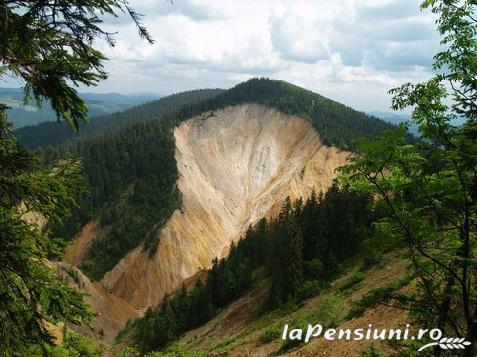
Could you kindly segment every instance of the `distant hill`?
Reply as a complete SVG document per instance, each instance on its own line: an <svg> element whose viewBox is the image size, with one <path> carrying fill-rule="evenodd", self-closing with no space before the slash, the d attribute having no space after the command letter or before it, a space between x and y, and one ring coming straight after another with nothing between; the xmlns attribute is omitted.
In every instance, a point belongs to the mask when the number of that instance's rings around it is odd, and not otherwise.
<svg viewBox="0 0 477 357"><path fill-rule="evenodd" d="M392 112L378 111L374 111L372 112L368 112L369 115L379 118L394 125L398 125L406 121L411 121L411 114L405 114ZM417 125L413 124L411 125L410 125L409 129L412 134L417 135L418 133L418 129Z"/></svg>
<svg viewBox="0 0 477 357"><path fill-rule="evenodd" d="M81 138L93 138L108 134L113 134L125 127L133 123L151 121L159 118L165 114L172 113L187 105L195 104L215 96L223 92L221 89L203 89L199 90L192 90L174 94L120 111L98 117L92 118L89 123L80 123L80 133L75 133L65 122L47 122L21 128L17 130L17 137L21 144L28 148L33 149L42 146L59 145L69 141ZM97 94L86 94L85 98L91 101L96 98ZM117 95L112 93L108 95L113 99Z"/></svg>
<svg viewBox="0 0 477 357"><path fill-rule="evenodd" d="M33 103L25 105L23 99L23 90L20 88L0 88L0 102L11 108L8 111L9 119L13 122L14 128L20 128L29 125L35 125L44 122L52 122L56 120L56 116L48 102L42 103L40 109ZM89 117L91 118L127 109L135 105L141 104L158 98L158 95L149 94L125 95L117 93L80 93L80 95L87 105L89 110Z"/></svg>
<svg viewBox="0 0 477 357"><path fill-rule="evenodd" d="M379 118L394 125L397 125L405 121L411 121L411 114L400 114L393 112L375 111L373 112L368 112L369 115ZM408 127L410 132L417 137L419 137L418 128L418 124L412 124ZM450 121L451 124L458 127L462 125L465 121L465 118L461 117L462 118L457 118Z"/></svg>

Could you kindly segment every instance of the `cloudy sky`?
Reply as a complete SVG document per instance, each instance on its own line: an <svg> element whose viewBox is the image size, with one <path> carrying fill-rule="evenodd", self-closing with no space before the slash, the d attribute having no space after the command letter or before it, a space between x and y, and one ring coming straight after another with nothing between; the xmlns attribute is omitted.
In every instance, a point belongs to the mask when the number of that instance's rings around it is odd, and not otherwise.
<svg viewBox="0 0 477 357"><path fill-rule="evenodd" d="M420 0L177 0L131 0L132 7L145 15L144 22L155 40L154 46L140 40L134 27L125 17L107 20L107 29L117 32L117 45L113 48L98 44L110 59L106 65L110 78L92 91L121 93L148 92L167 94L192 88L217 87L228 88L239 82L252 77L262 76L290 81L361 110L388 110L390 101L386 91L406 81L416 82L429 77L433 55L438 49L439 39L435 28L433 14L419 9Z"/></svg>

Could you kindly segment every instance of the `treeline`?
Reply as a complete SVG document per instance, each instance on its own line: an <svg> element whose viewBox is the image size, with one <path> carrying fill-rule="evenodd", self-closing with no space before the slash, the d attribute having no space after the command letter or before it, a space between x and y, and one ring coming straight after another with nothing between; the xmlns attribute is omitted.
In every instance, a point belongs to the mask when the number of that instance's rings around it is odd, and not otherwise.
<svg viewBox="0 0 477 357"><path fill-rule="evenodd" d="M183 287L172 297L165 297L158 311L148 309L143 318L134 321L132 326L136 331L135 337L139 352L144 353L161 349L178 338L182 334L207 322L221 309L238 297L252 285L252 269L258 265L249 258L247 248L241 241L237 246L232 245L228 260L213 260L213 265L207 276L206 282L198 281L190 293ZM127 325L126 329L132 327Z"/></svg>
<svg viewBox="0 0 477 357"><path fill-rule="evenodd" d="M121 111L110 114L92 118L95 113L91 112L89 123L80 123L80 130L78 134L72 131L65 122L47 122L21 128L16 131L17 138L22 145L30 149L35 149L39 147L55 146L75 140L80 139L89 139L99 137L103 135L110 135L118 132L122 129L134 123L151 121L159 119L162 115L174 113L184 106L195 104L213 97L225 91L221 89L198 89L174 94Z"/></svg>
<svg viewBox="0 0 477 357"><path fill-rule="evenodd" d="M79 138L92 138L108 134L113 134L133 123L155 120L159 119L162 115L174 113L179 120L184 120L207 111L212 111L229 106L250 102L261 103L278 109L286 113L296 115L310 120L318 131L325 144L337 146L344 149L353 149L353 140L364 137L372 138L386 130L392 130L394 126L380 119L366 115L342 104L284 81L272 80L264 78L255 78L237 85L229 90L213 89L206 89L190 91L172 95L120 112L92 119L88 124L82 124L80 134L75 134L63 123L43 123L36 126L30 126L22 128L17 131L17 136L21 144L29 148L44 147L50 145L58 145Z"/></svg>
<svg viewBox="0 0 477 357"><path fill-rule="evenodd" d="M271 294L267 304L268 308L275 308L292 301L296 301L316 295L338 272L343 261L358 252L362 238L368 235L375 214L370 207L370 199L334 186L324 195L313 195L304 203L299 201L292 204L287 198L278 217L272 221L262 220L247 231L245 235L236 245L232 244L228 258L219 261L215 259L204 284L199 280L190 293L184 287L173 296L166 296L158 311L148 310L143 318L136 320L127 326L128 330L134 330L138 349L143 353L163 348L188 330L198 327L212 318L215 314L250 288L253 281L253 272L260 267L266 267L266 276L271 282Z"/></svg>
<svg viewBox="0 0 477 357"><path fill-rule="evenodd" d="M229 106L250 102L259 103L277 108L283 112L309 119L317 130L325 144L332 145L348 150L354 148L354 141L358 138L372 138L385 131L396 129L394 126L380 119L373 117L315 93L284 81L272 80L265 78L255 78L239 84L231 89L200 103L182 108L178 115L181 120L189 118L207 111L212 111Z"/></svg>

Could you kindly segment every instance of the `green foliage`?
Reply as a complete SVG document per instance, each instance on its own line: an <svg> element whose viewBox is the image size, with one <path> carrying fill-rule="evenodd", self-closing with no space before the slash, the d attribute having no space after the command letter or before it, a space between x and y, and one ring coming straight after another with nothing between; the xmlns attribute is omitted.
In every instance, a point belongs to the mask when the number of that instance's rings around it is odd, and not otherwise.
<svg viewBox="0 0 477 357"><path fill-rule="evenodd" d="M66 321L78 324L89 321L91 315L80 293L57 280L56 272L44 263L44 259L61 254L61 241L51 238L47 229L26 222L24 214L39 215L51 221L60 222L70 213L70 208L74 203L70 188L79 186L81 167L80 163L74 161L62 162L48 171L35 171L35 157L18 147L5 117L4 108L0 108L0 273L2 277L0 281L0 353L8 355L19 349L32 344L52 343L52 337L45 326L45 322L56 323Z"/></svg>
<svg viewBox="0 0 477 357"><path fill-rule="evenodd" d="M298 288L297 293L297 295L299 299L304 300L310 298L319 294L322 289L323 285L323 283L318 280L307 280Z"/></svg>
<svg viewBox="0 0 477 357"><path fill-rule="evenodd" d="M343 261L356 253L360 247L363 231L368 231L374 218L374 213L369 208L369 198L351 193L346 189L340 189L334 184L326 194L319 197L313 194L311 198L303 205L299 203L292 207L289 201L285 204L277 220L270 224L271 228L269 234L271 254L268 262L269 272L272 279L272 291L270 303L270 307L277 307L291 299L310 297L313 291L318 292L322 286L336 275L340 269L338 261ZM296 250L299 246L301 251Z"/></svg>
<svg viewBox="0 0 477 357"><path fill-rule="evenodd" d="M2 277L0 284L0 354L13 355L26 348L40 346L44 355L47 351L45 345L52 344L52 337L46 327L46 323L70 322L78 324L90 320L91 314L80 293L58 280L55 271L47 265L45 259L60 255L61 240L51 239L49 226L43 227L26 222L25 215L37 215L46 219L49 224L60 224L76 201L72 191L79 187L81 166L78 161L64 161L45 170L39 170L33 156L18 146L6 119L4 106L0 106L0 273ZM25 83L25 100L49 100L58 117L77 129L80 121L87 119L87 107L71 85L94 85L107 76L102 68L103 54L93 47L94 41L103 36L112 45L111 34L101 29L101 15L116 16L116 12L127 12L136 24L141 37L151 41L146 29L139 23L139 17L126 1L109 0L63 1L60 7L57 2L17 1L0 2L0 22L2 26L2 40L0 44L0 76L7 73ZM78 354L85 355L85 350L81 350Z"/></svg>
<svg viewBox="0 0 477 357"><path fill-rule="evenodd" d="M379 349L372 345L371 346L364 350L365 351L360 352L360 357L382 357L382 355L379 351Z"/></svg>
<svg viewBox="0 0 477 357"><path fill-rule="evenodd" d="M408 277L398 279L386 285L376 288L369 290L364 296L354 303L346 318L347 320L353 318L362 316L367 309L375 307L381 304L386 303L393 299L398 299L399 297L398 291L409 283L411 279Z"/></svg>
<svg viewBox="0 0 477 357"><path fill-rule="evenodd" d="M74 332L68 331L63 342L62 346L56 346L52 348L52 357L99 357L103 356L103 353L105 350L104 346L99 343L93 338L88 337Z"/></svg>
<svg viewBox="0 0 477 357"><path fill-rule="evenodd" d="M318 308L314 311L308 316L307 315L307 320L313 323L319 322L321 324L325 327L333 327L337 326L345 319L346 311L343 299L341 295L336 293L329 293L323 297L322 301L320 301Z"/></svg>
<svg viewBox="0 0 477 357"><path fill-rule="evenodd" d="M365 274L361 272L356 272L354 273L353 273L351 277L350 277L346 280L339 287L339 291L343 292L350 289L364 280L365 276Z"/></svg>
<svg viewBox="0 0 477 357"><path fill-rule="evenodd" d="M265 344L269 343L279 338L282 334L282 327L277 325L272 325L264 330L260 335L259 337L259 341Z"/></svg>
<svg viewBox="0 0 477 357"><path fill-rule="evenodd" d="M288 339L284 340L280 349L281 352L286 352L303 344L304 343L304 339L294 339L286 338ZM294 320L291 324L289 324L289 332L293 329L301 329L302 331L306 331L309 323L309 321L299 318Z"/></svg>
<svg viewBox="0 0 477 357"><path fill-rule="evenodd" d="M423 340L389 340L388 343L396 352L396 357L432 357L436 355L431 347L422 351L418 351L424 344L431 341ZM449 351L446 353L445 351L441 351L441 356L451 357L455 356L454 351Z"/></svg>
<svg viewBox="0 0 477 357"><path fill-rule="evenodd" d="M37 345L23 346L18 350L16 352L16 356L40 357L46 355L52 357L102 357L105 350L104 346L94 339L68 330L65 334L63 342L61 345L47 345L43 346Z"/></svg>
<svg viewBox="0 0 477 357"><path fill-rule="evenodd" d="M390 133L371 141L361 143L361 156L352 158L349 164L341 170L343 182L350 184L352 188L373 195L385 209L385 217L375 226L382 236L392 238L396 245L406 248L410 268L417 277L418 294L408 301L414 316L430 325L438 327L448 335L463 336L474 343L464 351L465 356L473 356L477 340L477 293L475 288L477 277L475 267L477 263L477 140L477 82L477 22L473 16L476 10L475 1L425 1L422 7L430 7L438 16L437 25L442 37L442 50L434 58L435 76L427 82L416 84L408 83L391 91L393 98L393 109L414 108L412 119L419 126L420 140L417 145L406 144L404 127L399 133ZM465 121L459 128L451 124L456 118Z"/></svg>
<svg viewBox="0 0 477 357"><path fill-rule="evenodd" d="M50 228L27 223L25 215L39 215L52 224L60 225L75 203L74 191L81 185L80 178L81 164L77 161L64 161L45 170L39 170L33 156L18 146L6 119L4 106L0 105L0 271L2 277L0 284L0 353L7 356L14 355L28 346L37 345L41 354L46 354L48 346L52 344L52 337L46 327L46 323L70 322L78 324L89 321L91 314L84 302L81 294L57 279L56 272L45 264L45 259L57 256L61 253L61 239L50 238ZM100 14L116 16L117 11L126 11L136 24L141 36L151 41L146 29L139 23L139 17L125 1L108 0L102 1L88 0L83 2L65 1L59 7L57 2L17 1L0 2L0 22L2 29L2 40L0 44L0 75L9 74L25 83L25 101L49 100L58 117L77 130L79 123L87 119L87 109L85 104L78 96L72 85L94 85L107 76L102 69L103 54L93 47L93 42L102 36L112 43L111 35L101 28ZM79 354L84 355L84 349Z"/></svg>
<svg viewBox="0 0 477 357"><path fill-rule="evenodd" d="M101 29L101 16L117 16L117 12L125 12L129 14L137 26L140 36L151 42L151 38L139 21L139 17L125 0L88 0L80 3L73 1L65 1L59 7L56 3L28 1L10 1L0 3L0 22L2 26L2 38L7 39L0 44L1 73L7 71L25 82L25 99L36 100L48 99L57 115L77 130L79 122L87 120L87 107L72 86L82 84L87 86L94 85L107 77L102 64L105 59L104 55L93 46L96 39L101 38L106 39L109 44L113 44L111 33Z"/></svg>
<svg viewBox="0 0 477 357"><path fill-rule="evenodd" d="M271 302L272 306L277 307L282 303L295 298L302 283L304 278L303 257L303 234L299 222L299 217L302 208L300 204L294 209L291 204L290 200L287 198L277 219L271 226L272 229L269 235L272 242L271 246L273 252L270 258L269 269L272 279L272 298Z"/></svg>

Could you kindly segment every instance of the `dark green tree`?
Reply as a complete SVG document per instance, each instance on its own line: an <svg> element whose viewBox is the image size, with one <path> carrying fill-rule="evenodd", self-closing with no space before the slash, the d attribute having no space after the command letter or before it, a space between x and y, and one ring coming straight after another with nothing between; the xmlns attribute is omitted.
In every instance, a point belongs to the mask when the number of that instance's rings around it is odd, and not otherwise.
<svg viewBox="0 0 477 357"><path fill-rule="evenodd" d="M38 170L33 156L18 146L5 117L5 106L0 108L0 237L0 352L5 355L16 355L27 344L52 344L52 338L45 324L66 321L80 323L88 320L90 313L78 292L68 287L56 277L56 273L47 263L46 259L59 255L61 241L49 236L49 225L60 222L69 214L74 201L72 194L79 188L81 164L73 161L62 161L48 170ZM87 120L87 108L73 87L81 84L94 85L107 77L103 67L104 55L94 47L94 41L102 37L114 45L112 35L101 28L101 17L106 15L117 16L118 12L127 12L136 24L140 35L148 41L152 41L144 27L139 23L139 17L125 0L47 1L0 1L0 76L9 74L25 84L25 100L49 100L58 117L77 129L80 122ZM47 221L47 225L29 224L25 214L40 216Z"/></svg>
<svg viewBox="0 0 477 357"><path fill-rule="evenodd" d="M46 259L57 256L61 253L62 241L51 237L46 226L40 223L44 220L60 222L67 216L74 203L72 193L81 185L81 164L76 161L62 161L50 170L40 171L36 170L36 159L29 153L18 146L10 126L6 121L5 108L1 106L0 111L0 294L0 355L12 355L29 345L34 344L52 343L53 339L47 324L67 321L78 324L89 321L91 315L80 293L68 287L56 278L56 271L45 263Z"/></svg>
<svg viewBox="0 0 477 357"><path fill-rule="evenodd" d="M102 67L106 57L94 47L94 41L99 38L105 39L110 45L114 45L113 34L101 28L103 16L117 17L119 13L128 13L137 26L140 36L152 43L152 39L140 22L140 16L130 6L127 0L88 0L80 2L73 0L59 1L29 1L14 0L0 2L0 22L2 29L0 40L0 74L11 73L25 83L25 95L27 99L42 100L49 100L58 117L66 121L77 130L79 122L87 120L87 107L72 86L82 84L89 86L94 85L108 76Z"/></svg>

